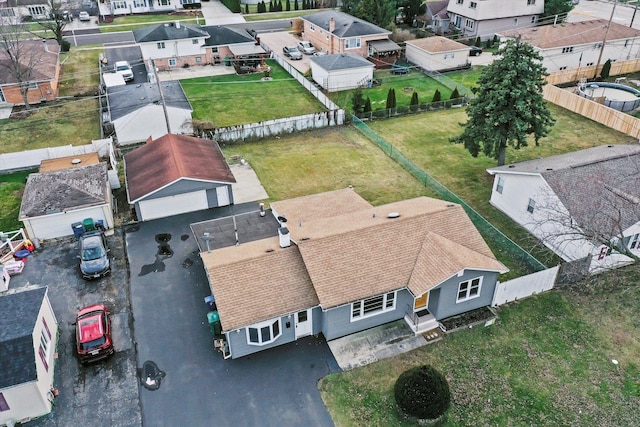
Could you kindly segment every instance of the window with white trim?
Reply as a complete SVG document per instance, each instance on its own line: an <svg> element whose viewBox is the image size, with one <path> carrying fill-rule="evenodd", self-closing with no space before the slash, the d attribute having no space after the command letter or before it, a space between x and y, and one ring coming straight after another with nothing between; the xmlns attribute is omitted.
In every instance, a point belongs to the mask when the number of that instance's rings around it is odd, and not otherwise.
<svg viewBox="0 0 640 427"><path fill-rule="evenodd" d="M466 19L465 22L465 27L471 29L475 28L474 27L474 21L470 19Z"/></svg>
<svg viewBox="0 0 640 427"><path fill-rule="evenodd" d="M180 3L184 5L185 4L192 4L197 3L200 1L198 0L180 0Z"/></svg>
<svg viewBox="0 0 640 427"><path fill-rule="evenodd" d="M113 1L112 3L112 7L115 9L127 9L127 5L125 1Z"/></svg>
<svg viewBox="0 0 640 427"><path fill-rule="evenodd" d="M632 236L625 237L625 244L629 249L633 249L640 248L638 245L638 241L640 237L640 234L636 234Z"/></svg>
<svg viewBox="0 0 640 427"><path fill-rule="evenodd" d="M533 213L535 209L535 202L534 200L530 198L528 202L527 209L528 212L532 214L534 214Z"/></svg>
<svg viewBox="0 0 640 427"><path fill-rule="evenodd" d="M573 45L572 47L565 47L562 49L562 53L572 53L574 49Z"/></svg>
<svg viewBox="0 0 640 427"><path fill-rule="evenodd" d="M504 186L504 178L500 176L497 176L496 183L496 192L500 194L504 193L503 192Z"/></svg>
<svg viewBox="0 0 640 427"><path fill-rule="evenodd" d="M527 5L534 5L536 4L536 0L527 0Z"/></svg>
<svg viewBox="0 0 640 427"><path fill-rule="evenodd" d="M247 339L248 345L255 345L259 346L268 344L274 341L281 336L281 321L279 317L278 319L260 323L246 328Z"/></svg>
<svg viewBox="0 0 640 427"><path fill-rule="evenodd" d="M146 0L134 0L133 5L137 8L142 7L146 7Z"/></svg>
<svg viewBox="0 0 640 427"><path fill-rule="evenodd" d="M477 5L477 2L472 2L474 1L470 2L470 8L472 9L476 9Z"/></svg>
<svg viewBox="0 0 640 427"><path fill-rule="evenodd" d="M167 6L171 5L171 0L159 0L158 3L159 5L163 6Z"/></svg>
<svg viewBox="0 0 640 427"><path fill-rule="evenodd" d="M30 15L34 17L42 16L46 15L46 9L44 6L40 5L35 5L33 6L28 6L27 8L29 12Z"/></svg>
<svg viewBox="0 0 640 427"><path fill-rule="evenodd" d="M457 2L455 3L459 4L463 4L463 0L457 0Z"/></svg>
<svg viewBox="0 0 640 427"><path fill-rule="evenodd" d="M360 48L361 46L361 38L348 38L350 39L345 39L345 49L353 49Z"/></svg>
<svg viewBox="0 0 640 427"><path fill-rule="evenodd" d="M480 292L482 283L482 277L478 277L473 279L461 282L459 285L457 296L457 303L462 302L476 298L480 296Z"/></svg>
<svg viewBox="0 0 640 427"><path fill-rule="evenodd" d="M358 301L351 304L351 321L359 320L368 317L377 315L385 312L394 310L396 301L396 291L380 295Z"/></svg>
<svg viewBox="0 0 640 427"><path fill-rule="evenodd" d="M200 57L196 57L195 60L196 63L202 63L202 58Z"/></svg>
<svg viewBox="0 0 640 427"><path fill-rule="evenodd" d="M165 42L158 42L157 45L157 49L165 49Z"/></svg>
<svg viewBox="0 0 640 427"><path fill-rule="evenodd" d="M6 99L2 90L2 88L0 88L0 103L2 103L6 102Z"/></svg>
<svg viewBox="0 0 640 427"><path fill-rule="evenodd" d="M176 66L177 62L178 61L174 58L172 58L168 60L168 65L171 66Z"/></svg>
<svg viewBox="0 0 640 427"><path fill-rule="evenodd" d="M310 31L315 31L315 24L310 24Z"/></svg>
<svg viewBox="0 0 640 427"><path fill-rule="evenodd" d="M193 39L192 42L193 45L198 45L200 42L200 40L198 39Z"/></svg>
<svg viewBox="0 0 640 427"><path fill-rule="evenodd" d="M38 352L42 362L46 370L48 371L49 364L48 364L50 348L50 338L44 328L43 328L41 332L39 351Z"/></svg>
<svg viewBox="0 0 640 427"><path fill-rule="evenodd" d="M563 66L559 67L559 69L560 71L568 69L567 68L567 66Z"/></svg>

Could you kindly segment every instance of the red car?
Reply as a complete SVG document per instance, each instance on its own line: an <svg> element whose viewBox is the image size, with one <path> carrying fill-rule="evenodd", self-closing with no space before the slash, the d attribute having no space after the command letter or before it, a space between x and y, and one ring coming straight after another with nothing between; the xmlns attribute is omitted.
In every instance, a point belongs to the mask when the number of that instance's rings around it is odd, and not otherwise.
<svg viewBox="0 0 640 427"><path fill-rule="evenodd" d="M111 333L110 310L104 305L100 304L96 304L82 309L77 313L76 320L76 351L81 363L88 363L97 361L111 356L114 352Z"/></svg>

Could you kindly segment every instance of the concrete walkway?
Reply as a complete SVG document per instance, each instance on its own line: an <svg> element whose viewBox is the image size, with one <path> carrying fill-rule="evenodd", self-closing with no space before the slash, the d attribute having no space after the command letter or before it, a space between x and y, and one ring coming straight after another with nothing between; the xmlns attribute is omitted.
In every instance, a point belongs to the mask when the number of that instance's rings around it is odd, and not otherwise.
<svg viewBox="0 0 640 427"><path fill-rule="evenodd" d="M395 356L418 348L436 340L429 341L422 335L415 336L403 319L333 340L327 342L340 368L344 370L348 370L369 364L379 360Z"/></svg>
<svg viewBox="0 0 640 427"><path fill-rule="evenodd" d="M246 22L241 13L233 13L223 4L218 0L212 0L210 1L202 1L201 6L201 10L206 22L206 25L222 25L242 23Z"/></svg>

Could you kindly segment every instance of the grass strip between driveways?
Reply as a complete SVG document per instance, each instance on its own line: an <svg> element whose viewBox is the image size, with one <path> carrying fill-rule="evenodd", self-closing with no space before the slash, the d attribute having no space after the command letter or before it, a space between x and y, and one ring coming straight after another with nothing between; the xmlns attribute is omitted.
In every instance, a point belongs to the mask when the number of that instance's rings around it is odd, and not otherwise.
<svg viewBox="0 0 640 427"><path fill-rule="evenodd" d="M20 206L22 196L25 186L27 176L34 171L26 171L5 175L0 175L0 231L6 232L16 230L23 226L22 222L18 220Z"/></svg>
<svg viewBox="0 0 640 427"><path fill-rule="evenodd" d="M252 123L325 111L324 106L274 61L266 61L271 68L270 76L271 80L263 80L264 74L226 75L205 77L182 80L180 82L194 110L193 119L212 122L218 127L224 127Z"/></svg>

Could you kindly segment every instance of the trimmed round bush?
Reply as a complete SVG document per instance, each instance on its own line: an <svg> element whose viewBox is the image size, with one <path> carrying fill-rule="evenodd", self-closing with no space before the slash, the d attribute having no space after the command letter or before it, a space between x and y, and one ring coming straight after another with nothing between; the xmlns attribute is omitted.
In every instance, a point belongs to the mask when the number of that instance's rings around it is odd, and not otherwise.
<svg viewBox="0 0 640 427"><path fill-rule="evenodd" d="M411 369L401 374L397 380L394 387L394 395L397 403L401 410L408 415L421 419L434 420L444 414L449 407L451 398L448 383L445 377L439 372L431 366L426 365Z"/></svg>

